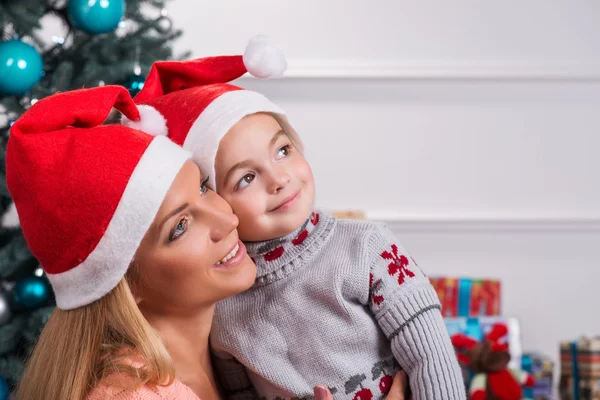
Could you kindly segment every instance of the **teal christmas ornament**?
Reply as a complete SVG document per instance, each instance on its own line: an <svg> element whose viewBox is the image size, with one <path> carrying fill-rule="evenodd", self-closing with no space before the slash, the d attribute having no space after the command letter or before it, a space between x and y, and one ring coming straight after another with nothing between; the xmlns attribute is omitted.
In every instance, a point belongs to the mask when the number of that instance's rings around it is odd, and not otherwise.
<svg viewBox="0 0 600 400"><path fill-rule="evenodd" d="M126 81L125 86L129 91L132 97L136 95L144 86L145 81L145 77L141 75L134 74Z"/></svg>
<svg viewBox="0 0 600 400"><path fill-rule="evenodd" d="M16 304L27 309L35 309L45 305L50 296L50 288L46 281L42 277L30 276L32 277L27 277L17 282L13 290L14 299Z"/></svg>
<svg viewBox="0 0 600 400"><path fill-rule="evenodd" d="M125 9L125 0L68 0L67 7L67 14L71 22L74 27L90 34L99 34L111 32L115 30L124 15Z"/></svg>
<svg viewBox="0 0 600 400"><path fill-rule="evenodd" d="M4 378L0 376L0 400L7 400L9 399L10 391L9 387Z"/></svg>
<svg viewBox="0 0 600 400"><path fill-rule="evenodd" d="M34 47L17 39L5 41L0 43L0 92L6 95L21 95L29 91L41 78L43 74L43 62L41 56Z"/></svg>

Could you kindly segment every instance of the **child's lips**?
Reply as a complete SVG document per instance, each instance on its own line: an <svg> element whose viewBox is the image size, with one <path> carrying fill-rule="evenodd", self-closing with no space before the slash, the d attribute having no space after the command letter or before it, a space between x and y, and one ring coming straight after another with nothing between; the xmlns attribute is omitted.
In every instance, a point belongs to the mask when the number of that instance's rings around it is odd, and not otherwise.
<svg viewBox="0 0 600 400"><path fill-rule="evenodd" d="M298 190L291 195L287 197L278 205L274 208L270 210L271 212L278 211L282 211L290 208L300 197L301 190Z"/></svg>

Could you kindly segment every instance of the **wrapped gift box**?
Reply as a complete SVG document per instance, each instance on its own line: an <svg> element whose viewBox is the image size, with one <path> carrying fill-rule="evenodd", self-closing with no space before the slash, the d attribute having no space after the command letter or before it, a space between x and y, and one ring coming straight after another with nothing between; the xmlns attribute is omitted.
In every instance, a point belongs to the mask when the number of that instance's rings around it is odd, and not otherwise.
<svg viewBox="0 0 600 400"><path fill-rule="evenodd" d="M531 374L535 380L535 386L532 388L524 388L524 397L529 399L542 400L552 400L553 390L553 373L554 365L549 357L536 353L526 353L522 355L522 370L523 370Z"/></svg>
<svg viewBox="0 0 600 400"><path fill-rule="evenodd" d="M560 377L559 388L561 399L568 400L600 400L600 337L592 338L585 337L575 341L567 341L561 342L560 347L561 379Z"/></svg>
<svg viewBox="0 0 600 400"><path fill-rule="evenodd" d="M445 317L465 317L488 316L500 316L501 292L501 285L499 280L481 280L465 278L435 277L430 279L440 299L442 306L442 312Z"/></svg>
<svg viewBox="0 0 600 400"><path fill-rule="evenodd" d="M358 219L362 220L366 219L365 213L361 211L357 210L335 210L330 212L332 215L339 219Z"/></svg>

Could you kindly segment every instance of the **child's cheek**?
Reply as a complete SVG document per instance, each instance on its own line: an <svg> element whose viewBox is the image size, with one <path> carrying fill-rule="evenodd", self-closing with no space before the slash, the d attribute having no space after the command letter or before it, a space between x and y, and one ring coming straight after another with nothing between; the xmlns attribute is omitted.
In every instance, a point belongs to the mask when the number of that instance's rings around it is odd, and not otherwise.
<svg viewBox="0 0 600 400"><path fill-rule="evenodd" d="M262 203L260 196L253 195L249 190L248 192L236 197L231 204L233 211L239 219L239 223L241 227L254 225L259 216L264 212L265 207Z"/></svg>

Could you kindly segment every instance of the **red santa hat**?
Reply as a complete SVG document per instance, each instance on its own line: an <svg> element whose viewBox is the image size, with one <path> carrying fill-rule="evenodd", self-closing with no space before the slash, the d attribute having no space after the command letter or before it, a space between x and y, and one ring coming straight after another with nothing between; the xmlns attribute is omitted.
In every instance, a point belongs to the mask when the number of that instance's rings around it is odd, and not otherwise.
<svg viewBox="0 0 600 400"><path fill-rule="evenodd" d="M264 36L257 36L249 42L243 55L221 56L209 57L186 61L170 61L154 62L143 88L134 99L138 106L142 118L138 121L133 121L125 115L122 120L122 124L156 135L166 135L173 141L192 153L192 159L209 178L208 186L216 190L214 164L220 141L231 128L245 116L264 111L273 115L298 149L302 152L302 142L289 122L284 111L261 94L228 84L248 72L257 78L277 78L282 76L287 66L285 56L272 40Z"/></svg>
<svg viewBox="0 0 600 400"><path fill-rule="evenodd" d="M72 309L92 303L111 291L124 276L144 235L150 226L174 179L190 154L164 137L156 137L119 125L102 125L114 106L132 120L140 119L138 110L126 89L118 86L106 86L56 94L41 100L31 107L12 127L6 153L6 178L8 187L19 216L23 233L30 249L45 271L55 293L57 306L62 309Z"/></svg>

